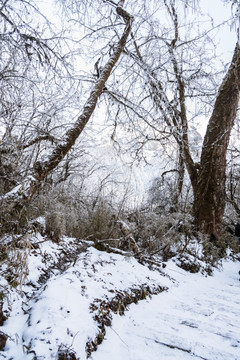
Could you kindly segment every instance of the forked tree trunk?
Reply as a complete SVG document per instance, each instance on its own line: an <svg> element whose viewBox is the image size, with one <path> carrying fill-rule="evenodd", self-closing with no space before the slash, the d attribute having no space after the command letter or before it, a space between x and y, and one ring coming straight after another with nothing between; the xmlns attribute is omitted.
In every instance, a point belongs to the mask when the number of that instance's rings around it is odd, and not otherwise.
<svg viewBox="0 0 240 360"><path fill-rule="evenodd" d="M237 112L239 102L240 80L240 51L239 44L237 44L233 56L232 62L224 79L220 87L215 103L212 115L209 121L203 144L197 183L195 190L194 209L195 223L198 230L204 233L218 237L221 231L221 225L225 207L225 191L226 169L226 154L231 132Z"/></svg>

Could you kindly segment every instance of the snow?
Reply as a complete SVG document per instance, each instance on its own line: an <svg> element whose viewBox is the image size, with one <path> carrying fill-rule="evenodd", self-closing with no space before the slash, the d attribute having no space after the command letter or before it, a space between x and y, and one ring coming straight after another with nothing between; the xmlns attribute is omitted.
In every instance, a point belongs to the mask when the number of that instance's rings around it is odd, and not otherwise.
<svg viewBox="0 0 240 360"><path fill-rule="evenodd" d="M182 359L186 360L195 358L213 360L239 360L240 334L239 316L240 314L239 299L240 287L238 276L239 264L231 262L224 262L221 271L216 271L213 277L205 277L198 274L190 274L176 267L174 263L169 262L166 271L177 280L177 284L168 291L155 296L150 300L143 301L136 305L131 305L130 310L122 317L114 316L112 327L107 330L106 339L93 356L94 360L112 359L135 359L142 360L147 359L151 360L164 359Z"/></svg>
<svg viewBox="0 0 240 360"><path fill-rule="evenodd" d="M0 199L5 200L10 200L24 197L26 198L30 189L32 184L36 182L36 180L33 176L29 175L22 181L22 183L16 186L10 191L2 196L0 196Z"/></svg>
<svg viewBox="0 0 240 360"><path fill-rule="evenodd" d="M112 325L106 328L106 336L90 358L94 360L120 359L137 360L179 359L239 360L240 334L239 318L240 314L240 285L238 272L240 264L231 260L224 260L221 268L215 270L213 276L206 277L200 273L191 274L178 267L174 259L166 263L166 267L153 271L130 256L99 251L84 242L85 250L79 251L76 258L67 258L68 251L73 254L75 247L81 245L78 240L66 238L59 245L45 240L38 234L33 242L38 243L39 247L31 250L28 263L29 275L20 292L13 289L9 298L3 308L9 312L9 317L0 329L10 337L4 350L0 354L0 359L24 360L43 359L57 359L58 349L63 346L74 351L80 360L87 359L86 344L89 340L94 340L99 332L98 324L93 317L97 312L91 309L91 305L103 300L110 301L118 294L147 285L152 289L159 287L169 289L130 306L123 316L112 313ZM0 285L6 287L6 280L2 279ZM47 273L46 277L39 282L40 276ZM61 265L65 256L65 268Z"/></svg>

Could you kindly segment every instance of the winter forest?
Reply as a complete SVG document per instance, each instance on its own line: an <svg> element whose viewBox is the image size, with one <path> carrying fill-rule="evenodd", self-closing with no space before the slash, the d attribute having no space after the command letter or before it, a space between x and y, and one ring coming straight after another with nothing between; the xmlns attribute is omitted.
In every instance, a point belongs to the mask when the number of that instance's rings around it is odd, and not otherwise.
<svg viewBox="0 0 240 360"><path fill-rule="evenodd" d="M240 5L238 0L27 0L0 0L0 271L0 358L12 360L81 359L173 359L237 360L240 346L239 326L235 318L240 315L239 300L232 303L222 293L221 284L228 287L229 294L239 299L240 242L233 231L240 220L240 132L239 111L240 73ZM154 337L154 347L149 343L151 339L138 317L145 311L149 319L159 306L158 301L164 303L155 325L149 321ZM190 319L186 303L194 294L189 289L194 289L197 281L200 287L196 290L206 309L195 303L196 320ZM130 328L133 318L136 314L136 326L145 344L145 349L135 345ZM178 291L180 300L176 306L170 291ZM142 310L132 310L132 304L142 305ZM161 329L170 323L168 336ZM171 315L182 319L177 326ZM116 347L115 352L107 347L108 342ZM220 316L213 318L215 305ZM196 339L202 336L204 340L196 345ZM152 313L147 306L147 302L152 302Z"/></svg>

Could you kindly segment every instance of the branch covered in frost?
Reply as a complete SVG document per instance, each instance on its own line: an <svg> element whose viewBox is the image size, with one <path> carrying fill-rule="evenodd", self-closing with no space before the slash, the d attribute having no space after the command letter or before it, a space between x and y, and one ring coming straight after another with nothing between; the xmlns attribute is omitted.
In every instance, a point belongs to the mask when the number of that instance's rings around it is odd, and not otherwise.
<svg viewBox="0 0 240 360"><path fill-rule="evenodd" d="M133 17L121 7L117 5L116 12L123 20L125 25L122 35L119 40L115 45L113 49L113 52L105 66L103 68L98 79L95 84L84 106L81 114L77 119L71 129L67 131L61 143L57 145L51 154L43 161L36 163L34 167L34 177L28 177L21 184L17 186L11 191L2 197L2 201L11 201L20 205L31 198L35 193L48 174L52 172L58 165L72 148L94 112L97 102L105 86L105 84L118 60L124 48L132 27Z"/></svg>
<svg viewBox="0 0 240 360"><path fill-rule="evenodd" d="M3 201L7 202L12 201L20 203L25 200L29 199L31 196L33 188L35 187L37 182L35 178L32 176L27 176L22 182L22 183L14 187L12 190L0 197L0 201Z"/></svg>
<svg viewBox="0 0 240 360"><path fill-rule="evenodd" d="M85 127L87 123L92 115L96 106L98 100L105 86L105 84L118 60L123 50L131 30L132 25L133 17L129 14L121 7L117 7L116 10L117 14L122 17L125 23L126 24L122 35L117 44L113 47L113 52L105 66L103 68L98 79L95 84L83 108L81 115L77 119L75 123L71 129L67 132L64 138L64 141L57 146L56 147L53 152L45 161L36 163L35 168L36 177L41 181L45 178L47 174L57 167L57 166L71 149L74 145L79 136Z"/></svg>

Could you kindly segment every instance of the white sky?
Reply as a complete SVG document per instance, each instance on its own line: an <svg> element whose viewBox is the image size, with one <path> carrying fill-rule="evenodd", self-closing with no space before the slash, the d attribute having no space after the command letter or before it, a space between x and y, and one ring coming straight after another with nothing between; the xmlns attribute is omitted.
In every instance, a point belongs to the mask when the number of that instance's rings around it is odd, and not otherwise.
<svg viewBox="0 0 240 360"><path fill-rule="evenodd" d="M237 38L236 30L234 27L230 30L230 22L216 32L215 38L218 45L217 52L219 55L223 55L223 58L227 64L231 59ZM204 14L208 14L213 18L213 22L215 26L231 18L233 16L230 4L227 5L223 0L200 0L200 8ZM38 4L40 8L47 16L54 25L60 25L59 18L58 16L55 16L56 11L56 7L54 5L55 0L39 0Z"/></svg>
<svg viewBox="0 0 240 360"><path fill-rule="evenodd" d="M221 23L232 17L231 6L224 3L223 0L200 0L200 5L204 13L208 13L212 17L214 21L214 26ZM218 48L218 53L224 54L224 58L226 58L226 62L231 61L232 56L235 45L237 40L236 30L234 27L231 31L230 27L230 23L220 29L217 35L217 39L219 43Z"/></svg>

